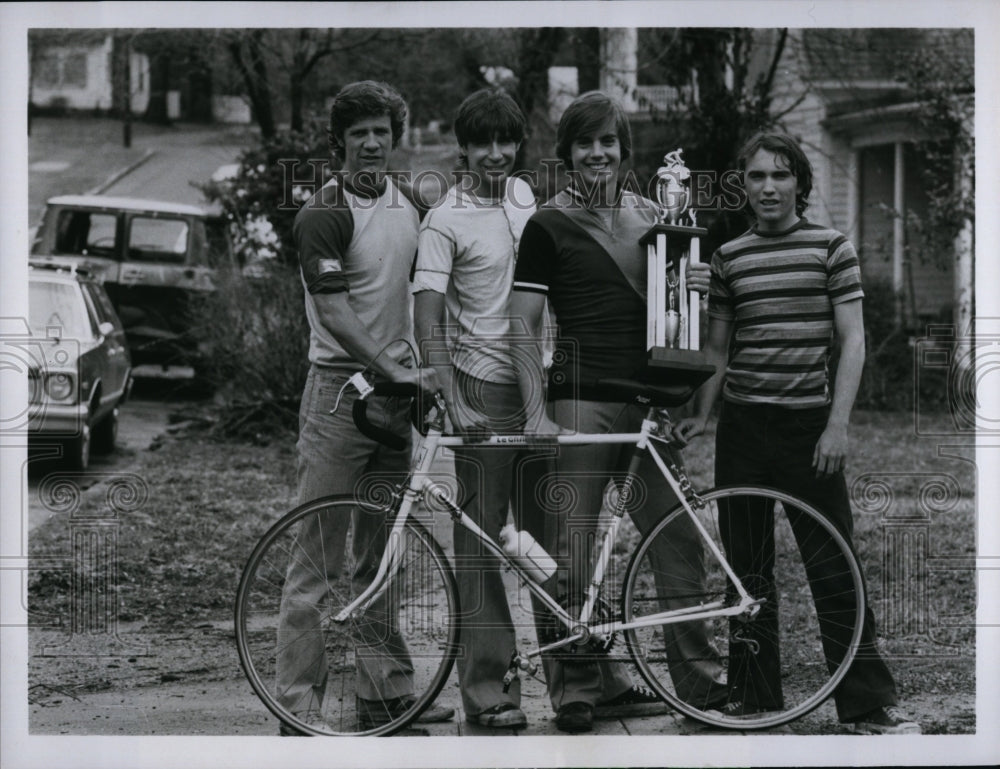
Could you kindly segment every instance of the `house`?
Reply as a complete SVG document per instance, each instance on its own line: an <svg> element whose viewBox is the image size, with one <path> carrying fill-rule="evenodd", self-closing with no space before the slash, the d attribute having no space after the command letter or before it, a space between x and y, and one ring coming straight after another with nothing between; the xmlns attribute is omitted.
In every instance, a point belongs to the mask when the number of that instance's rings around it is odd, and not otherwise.
<svg viewBox="0 0 1000 769"><path fill-rule="evenodd" d="M62 112L67 110L106 113L119 110L122 89L115 78L128 78L128 92L132 113L139 116L146 112L156 87L156 61L151 61L150 54L138 49L156 45L139 32L131 35L118 34L98 29L34 29L29 34L30 67L29 103L35 110ZM252 119L250 105L243 96L213 92L211 72L184 61L171 61L166 70L172 73L167 82L159 81L160 94L165 94L165 117L171 120L182 119L247 125ZM161 53L158 59L162 69L165 58Z"/></svg>
<svg viewBox="0 0 1000 769"><path fill-rule="evenodd" d="M914 330L930 321L950 321L964 331L971 320L973 272L972 225L968 221L947 248L928 249L918 227L927 217L929 198L921 146L946 137L933 134L919 117L922 106L906 81L915 61L935 62L940 72L966 72L971 92L955 97L972 100L973 42L972 29L847 28L819 29L759 29L752 31L750 76L764 72L779 54L772 86L771 114L778 117L779 127L799 139L815 171L808 218L844 231L857 246L866 285L886 284L895 295L897 321ZM685 101L698 100L696 77L681 100L677 88L638 84L638 30L631 28L601 29L601 88L619 99L632 114L637 143L642 134L660 136L644 128L652 111L662 114L684 108ZM954 164L965 173L956 183L972 191L972 155Z"/></svg>
<svg viewBox="0 0 1000 769"><path fill-rule="evenodd" d="M789 110L781 119L782 127L801 141L816 173L808 217L844 231L857 246L866 283L881 281L891 284L898 298L897 317L912 328L937 320L953 321L960 329L967 328L971 317L973 258L970 222L953 242L951 253L926 253L919 232L920 221L926 220L929 200L924 154L916 150L925 143L945 138L931 133L925 121L919 119L921 108L906 80L913 62L920 58L941 63L940 71L966 70L971 75L973 64L973 29L819 29L789 30L773 86L773 115ZM776 30L759 31L762 53L776 40ZM957 183L971 188L971 162L957 162L964 175ZM972 92L955 97L973 99Z"/></svg>
<svg viewBox="0 0 1000 769"><path fill-rule="evenodd" d="M102 30L46 30L32 40L29 98L30 104L37 108L109 111L115 106L114 79L116 72L114 61L114 35ZM145 54L129 51L129 93L133 113L142 113L146 108L150 97L149 74L149 59Z"/></svg>

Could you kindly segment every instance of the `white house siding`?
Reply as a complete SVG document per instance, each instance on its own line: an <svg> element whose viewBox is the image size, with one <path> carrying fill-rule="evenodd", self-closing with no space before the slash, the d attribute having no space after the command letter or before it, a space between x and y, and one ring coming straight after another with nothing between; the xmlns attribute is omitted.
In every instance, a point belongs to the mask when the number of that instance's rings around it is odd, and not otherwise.
<svg viewBox="0 0 1000 769"><path fill-rule="evenodd" d="M56 83L49 85L36 75L34 79L32 91L32 102L39 106L54 106L62 102L67 108L84 110L95 109L107 110L112 107L110 62L111 38L107 37L100 45L88 47L72 46L54 46L46 49L44 56L51 59L57 72ZM72 57L81 55L86 56L85 83L82 87L73 84L68 84L65 70Z"/></svg>
<svg viewBox="0 0 1000 769"><path fill-rule="evenodd" d="M112 38L109 36L96 45L64 45L47 47L40 57L50 61L37 64L54 75L55 82L47 83L44 74L36 74L33 80L31 98L33 103L41 107L57 106L61 104L70 109L83 110L110 110L112 106L112 79L111 62ZM130 58L130 86L132 111L137 114L145 111L150 97L149 61L147 55L133 52ZM82 57L85 63L82 73L76 69L76 63Z"/></svg>

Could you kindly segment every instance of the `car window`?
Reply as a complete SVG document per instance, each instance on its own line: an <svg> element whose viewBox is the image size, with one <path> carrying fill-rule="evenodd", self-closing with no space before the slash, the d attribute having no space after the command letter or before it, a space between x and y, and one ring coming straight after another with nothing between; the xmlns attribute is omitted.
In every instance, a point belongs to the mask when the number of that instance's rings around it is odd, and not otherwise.
<svg viewBox="0 0 1000 769"><path fill-rule="evenodd" d="M110 322L119 330L124 330L121 322L107 294L100 285L93 283L82 284L96 311L98 322Z"/></svg>
<svg viewBox="0 0 1000 769"><path fill-rule="evenodd" d="M208 244L209 264L213 267L227 267L232 266L231 246L228 231L228 222L222 218L210 218L205 221L205 227Z"/></svg>
<svg viewBox="0 0 1000 769"><path fill-rule="evenodd" d="M136 217L131 218L128 241L128 260L184 263L188 242L188 223L183 219Z"/></svg>
<svg viewBox="0 0 1000 769"><path fill-rule="evenodd" d="M82 339L91 339L95 334L96 330L89 315L78 285L71 283L53 282L41 280L31 280L29 284L29 325L33 334L40 336L56 335L61 338Z"/></svg>
<svg viewBox="0 0 1000 769"><path fill-rule="evenodd" d="M113 256L116 250L115 246L117 218L112 214L75 210L64 210L59 213L56 226L55 253L101 256Z"/></svg>

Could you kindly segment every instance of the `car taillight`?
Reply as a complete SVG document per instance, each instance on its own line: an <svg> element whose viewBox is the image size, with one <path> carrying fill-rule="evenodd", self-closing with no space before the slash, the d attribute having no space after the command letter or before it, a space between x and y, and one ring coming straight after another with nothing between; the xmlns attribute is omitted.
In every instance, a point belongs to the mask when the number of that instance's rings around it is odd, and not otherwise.
<svg viewBox="0 0 1000 769"><path fill-rule="evenodd" d="M47 376L45 382L45 389L47 394L51 399L59 401L71 399L75 395L74 386L74 380L71 375L64 373L54 373Z"/></svg>

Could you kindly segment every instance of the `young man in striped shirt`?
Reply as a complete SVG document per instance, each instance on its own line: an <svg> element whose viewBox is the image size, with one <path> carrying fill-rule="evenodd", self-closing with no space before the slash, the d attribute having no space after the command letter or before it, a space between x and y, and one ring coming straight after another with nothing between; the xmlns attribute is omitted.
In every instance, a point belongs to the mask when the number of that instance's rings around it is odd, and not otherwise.
<svg viewBox="0 0 1000 769"><path fill-rule="evenodd" d="M749 231L720 247L713 257L709 301L710 322L705 353L718 372L696 395L695 416L678 422L676 436L685 442L704 431L708 415L721 389L723 401L716 437L716 485L755 483L776 487L809 501L827 516L850 541L853 521L843 469L848 449L847 426L861 377L865 354L860 268L854 248L843 234L802 218L813 182L810 163L796 142L784 134L762 133L750 138L738 155L746 193L757 222ZM896 707L895 681L875 648L874 615L866 605L863 634L857 656L834 694L840 721L855 733L920 734L920 727ZM760 673L746 691L731 692L729 709L735 714L756 712L781 705L776 643L764 641L755 668L763 671L768 655L774 660L773 675ZM742 545L760 539L750 520L729 521L728 557L739 574L751 574L759 569ZM832 390L826 369L835 332L842 349ZM842 627L843 645L846 649L852 628ZM827 631L837 633L837 623L827 622ZM814 594L828 589L815 582ZM819 605L825 595L813 595Z"/></svg>

